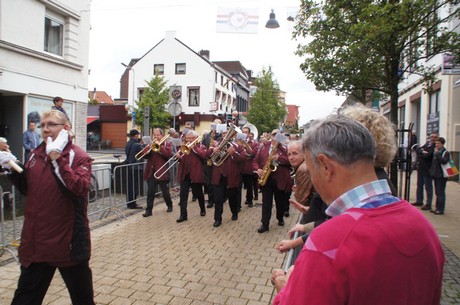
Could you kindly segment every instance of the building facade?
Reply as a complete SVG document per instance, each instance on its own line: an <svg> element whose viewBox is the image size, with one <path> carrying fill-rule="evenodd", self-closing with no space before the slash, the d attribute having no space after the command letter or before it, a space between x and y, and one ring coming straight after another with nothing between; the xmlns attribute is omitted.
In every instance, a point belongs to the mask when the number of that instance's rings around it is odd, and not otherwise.
<svg viewBox="0 0 460 305"><path fill-rule="evenodd" d="M22 132L27 129L28 121L39 123L41 113L50 109L53 105L52 99L57 95L64 99L64 107L70 118L76 138L77 144L84 148L86 144L86 118L88 98L88 67L90 16L90 0L73 1L69 0L16 0L14 1L0 1L0 135L7 138L14 154L19 157L23 155L22 144Z"/></svg>
<svg viewBox="0 0 460 305"><path fill-rule="evenodd" d="M190 123L199 132L209 129L211 122L216 118L226 119L234 110L247 109L249 94L248 77L238 68L231 72L220 66L229 62L224 62L220 65L209 60L209 51L203 50L197 53L175 37L175 32L169 31L163 39L139 59L132 59L123 74L120 81L120 99L128 99L128 104L132 106L135 102L142 98L142 94L148 81L153 78L156 73L166 79L170 88L170 101L171 109L175 109L177 115L174 120L176 130L181 129L186 123Z"/></svg>

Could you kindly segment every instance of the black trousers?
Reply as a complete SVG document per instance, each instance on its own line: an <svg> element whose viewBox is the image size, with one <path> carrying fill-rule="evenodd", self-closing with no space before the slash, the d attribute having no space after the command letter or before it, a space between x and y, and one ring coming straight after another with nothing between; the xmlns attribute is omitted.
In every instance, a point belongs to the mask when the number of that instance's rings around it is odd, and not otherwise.
<svg viewBox="0 0 460 305"><path fill-rule="evenodd" d="M254 186L253 187L254 180L254 176L251 172L251 174L242 174L242 180L244 185L246 189L246 197L245 201L248 203L252 203L253 202L254 194L253 190Z"/></svg>
<svg viewBox="0 0 460 305"><path fill-rule="evenodd" d="M271 177L269 177L266 184L261 188L262 194L262 217L261 221L263 225L268 227L271 219L273 203L273 197L274 197L276 208L276 217L278 221L284 220L284 214L289 204L289 192L285 192L284 190L279 190L276 186L275 180Z"/></svg>
<svg viewBox="0 0 460 305"><path fill-rule="evenodd" d="M184 180L180 184L180 200L179 204L180 208L180 217L187 217L187 210L188 198L190 187L192 190L192 195L196 197L198 201L200 207L200 211L203 212L205 211L205 205L203 189L203 184L199 183L192 183L189 175L187 175Z"/></svg>
<svg viewBox="0 0 460 305"><path fill-rule="evenodd" d="M254 199L257 200L258 200L259 185L258 182L259 176L257 174L253 174L253 183L254 195Z"/></svg>
<svg viewBox="0 0 460 305"><path fill-rule="evenodd" d="M160 188L165 202L168 207L172 207L172 201L170 196L169 187L168 185L169 181L161 181L157 180L152 176L148 181L147 203L147 206L146 211L151 213L154 205L155 193L158 185Z"/></svg>
<svg viewBox="0 0 460 305"><path fill-rule="evenodd" d="M58 267L52 266L46 263L34 263L26 268L22 266L17 288L11 305L41 305L54 275L56 269L58 269L68 289L71 299L73 305L94 305L94 297L92 279L92 273L87 260L76 265L68 267Z"/></svg>
<svg viewBox="0 0 460 305"><path fill-rule="evenodd" d="M215 203L214 220L222 222L223 208L223 204L226 198L228 199L229 205L232 215L237 215L239 207L238 200L238 187L234 188L227 188L227 179L221 174L220 185L214 185L214 193Z"/></svg>
<svg viewBox="0 0 460 305"><path fill-rule="evenodd" d="M127 173L127 199L128 207L131 206L136 205L135 201L138 195L139 191L139 185L140 175L141 171L139 171L137 165L134 165L126 167Z"/></svg>
<svg viewBox="0 0 460 305"><path fill-rule="evenodd" d="M214 204L215 201L214 196L214 187L211 183L212 170L212 166L207 166L206 164L203 168L204 172L204 176L205 184L208 194L208 202L212 204Z"/></svg>

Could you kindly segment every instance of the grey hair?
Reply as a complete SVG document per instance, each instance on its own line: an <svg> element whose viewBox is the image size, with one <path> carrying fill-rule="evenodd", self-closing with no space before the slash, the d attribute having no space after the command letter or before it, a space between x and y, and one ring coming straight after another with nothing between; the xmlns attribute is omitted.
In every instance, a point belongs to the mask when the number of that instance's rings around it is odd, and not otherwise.
<svg viewBox="0 0 460 305"><path fill-rule="evenodd" d="M193 137L197 137L198 135L198 134L195 130L191 130L186 134L189 135L189 134L192 135Z"/></svg>
<svg viewBox="0 0 460 305"><path fill-rule="evenodd" d="M349 118L339 115L331 115L324 119L312 123L309 129L307 130L303 140L303 147L304 152L308 150L315 165L319 164L317 160L319 154L323 154L343 165L350 165L358 161L365 160L374 162L375 154L375 143L368 129L362 124Z"/></svg>
<svg viewBox="0 0 460 305"><path fill-rule="evenodd" d="M288 146L289 147L295 145L296 145L302 149L302 141L300 140L293 140L295 141L291 141L287 144Z"/></svg>

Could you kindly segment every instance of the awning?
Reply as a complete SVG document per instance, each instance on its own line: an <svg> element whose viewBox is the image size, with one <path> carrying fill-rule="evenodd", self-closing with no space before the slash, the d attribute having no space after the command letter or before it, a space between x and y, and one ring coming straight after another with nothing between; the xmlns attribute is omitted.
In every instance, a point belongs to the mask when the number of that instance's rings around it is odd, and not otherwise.
<svg viewBox="0 0 460 305"><path fill-rule="evenodd" d="M87 117L87 125L99 119L98 117Z"/></svg>

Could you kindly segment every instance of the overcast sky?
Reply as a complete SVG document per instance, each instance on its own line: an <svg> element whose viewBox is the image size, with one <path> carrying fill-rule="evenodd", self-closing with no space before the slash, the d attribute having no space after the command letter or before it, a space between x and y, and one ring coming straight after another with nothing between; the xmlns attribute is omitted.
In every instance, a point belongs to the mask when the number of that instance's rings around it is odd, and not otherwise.
<svg viewBox="0 0 460 305"><path fill-rule="evenodd" d="M241 1L219 0L171 0L167 1L151 0L92 0L90 42L90 61L89 90L105 91L114 98L119 98L119 82L124 69L122 62L128 64L131 58L139 58L165 37L166 31L175 31L177 38L197 52L203 49L210 51L211 61L229 61L238 60L248 69L254 71L256 75L265 67L271 66L281 90L286 91L286 103L300 106L300 123L305 123L314 118L324 117L343 102L344 98L331 93L317 92L312 84L306 80L298 65L303 61L294 54L298 42L292 41L289 29L292 25L286 19L288 9L299 5L299 0L249 0ZM240 34L216 33L217 7L240 8L255 8L259 10L259 25L257 34ZM272 8L281 27L277 29L266 29L265 24Z"/></svg>

